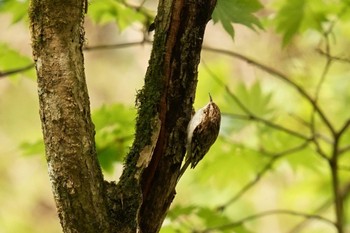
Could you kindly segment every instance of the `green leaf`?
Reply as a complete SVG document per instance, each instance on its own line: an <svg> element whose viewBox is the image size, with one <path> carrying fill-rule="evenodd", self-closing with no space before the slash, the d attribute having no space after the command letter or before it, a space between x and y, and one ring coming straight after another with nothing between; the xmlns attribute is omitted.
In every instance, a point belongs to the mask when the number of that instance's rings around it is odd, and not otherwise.
<svg viewBox="0 0 350 233"><path fill-rule="evenodd" d="M172 207L167 215L167 217L171 219L171 220L175 220L181 216L184 215L189 215L193 213L197 208L197 207L192 205L186 206L177 205L173 207Z"/></svg>
<svg viewBox="0 0 350 233"><path fill-rule="evenodd" d="M256 16L253 15L253 13L261 9L262 7L261 3L256 0L218 0L216 8L214 10L212 17L215 24L220 21L227 33L234 39L234 29L231 23L236 23L244 25L254 30L257 28L263 29L262 25Z"/></svg>
<svg viewBox="0 0 350 233"><path fill-rule="evenodd" d="M214 208L211 208L200 206L191 205L187 206L182 206L178 205L174 207L172 207L167 216L168 217L173 221L186 217L189 220L195 222L194 225L195 223L196 228L200 226L204 228L216 227L230 223L231 220L221 212ZM198 218L200 219L202 223L198 225ZM225 232L227 231L222 231Z"/></svg>
<svg viewBox="0 0 350 233"><path fill-rule="evenodd" d="M113 164L116 162L122 162L125 155L132 142L134 130L134 122L136 111L132 108L128 108L123 105L119 104L110 105L104 106L97 110L93 112L92 117L95 124L96 132L95 138L96 142L96 145L99 161L103 169L108 172L113 172Z"/></svg>
<svg viewBox="0 0 350 233"><path fill-rule="evenodd" d="M322 34L328 29L327 22L336 21L335 17L341 18L347 10L348 6L346 2L342 1L330 1L308 0L294 0L292 1L281 1L281 5L277 8L277 15L275 19L276 25L276 31L283 35L283 45L288 44L293 37L298 33L303 32L307 30L312 29L321 33Z"/></svg>
<svg viewBox="0 0 350 233"><path fill-rule="evenodd" d="M268 117L274 112L274 108L271 107L271 103L272 93L265 93L262 89L259 81L256 81L250 88L246 84L242 83L236 86L235 90L232 92L244 106L246 108L253 114L260 117ZM235 99L232 95L228 94L226 97L227 102L231 104L231 108L230 112L247 115L245 111L239 105Z"/></svg>
<svg viewBox="0 0 350 233"><path fill-rule="evenodd" d="M228 218L221 212L215 209L204 207L199 207L198 211L197 211L196 215L201 218L204 222L205 227L215 227L227 224L231 222L232 221Z"/></svg>
<svg viewBox="0 0 350 233"><path fill-rule="evenodd" d="M240 225L240 226L234 228L234 232L237 233L253 233L253 232L247 229L244 225Z"/></svg>
<svg viewBox="0 0 350 233"><path fill-rule="evenodd" d="M28 156L37 155L41 155L45 154L45 152L44 143L42 139L40 139L32 143L30 142L24 142L20 144L20 148L23 152L24 155Z"/></svg>
<svg viewBox="0 0 350 233"><path fill-rule="evenodd" d="M132 142L134 127L134 122L136 111L132 108L126 107L120 104L115 104L113 105L104 106L93 112L92 117L95 124L96 133L95 137L97 153L100 164L104 171L108 172L112 172L114 163L118 162L122 162L125 155ZM20 147L25 155L35 155L44 153L44 144L42 139L41 139L33 143L26 142L22 143Z"/></svg>
<svg viewBox="0 0 350 233"><path fill-rule="evenodd" d="M29 1L25 0L19 1L21 0L2 0L4 1L0 1L0 12L5 12L13 14L12 23L16 23L20 21L20 20L27 19L27 14Z"/></svg>
<svg viewBox="0 0 350 233"><path fill-rule="evenodd" d="M21 55L18 51L12 49L7 45L8 44L0 43L0 72L6 72L16 70L30 65L33 63L32 59L26 56ZM15 74L10 77L14 79L20 77L24 74L28 77L35 79L36 77L35 70L33 69L29 69L29 70L22 72L15 73Z"/></svg>
<svg viewBox="0 0 350 233"><path fill-rule="evenodd" d="M136 10L126 6L122 2L113 0L98 0L90 2L88 14L96 23L100 24L104 24L112 22L116 22L120 30L124 30L126 28L130 26L135 22L142 22L146 21L145 15L140 12L136 11Z"/></svg>
<svg viewBox="0 0 350 233"><path fill-rule="evenodd" d="M166 225L168 226L162 226L161 231L160 229L160 233L178 233L180 232L176 229L177 228L171 225Z"/></svg>
<svg viewBox="0 0 350 233"><path fill-rule="evenodd" d="M277 32L279 32L283 34L283 43L284 45L288 43L291 39L298 31L301 25L304 15L304 9L306 1L307 0L295 0L291 1L285 1L285 3L279 11L276 18L277 24L276 28Z"/></svg>

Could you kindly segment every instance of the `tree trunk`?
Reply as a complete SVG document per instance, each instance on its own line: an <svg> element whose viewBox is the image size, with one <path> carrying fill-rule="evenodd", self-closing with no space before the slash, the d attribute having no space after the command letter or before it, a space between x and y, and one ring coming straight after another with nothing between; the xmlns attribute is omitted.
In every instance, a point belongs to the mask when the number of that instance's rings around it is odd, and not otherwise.
<svg viewBox="0 0 350 233"><path fill-rule="evenodd" d="M82 49L84 38L84 32L82 28L83 18L83 0L65 0L61 1L43 0L32 0L30 10L30 23L32 38L33 55L35 61L38 80L38 89L42 127L44 138L49 175L60 221L64 232L79 232L84 233L109 232L108 210L104 193L103 177L97 159L94 141L94 126L90 118L89 99L85 79Z"/></svg>
<svg viewBox="0 0 350 233"><path fill-rule="evenodd" d="M135 138L132 148L127 157L123 174L118 184L104 182L96 155L94 141L94 128L90 117L89 100L85 80L82 50L84 35L82 26L84 8L87 1L69 0L56 1L44 0L31 0L30 15L33 53L36 65L41 118L50 177L58 212L64 232L107 232L130 233L138 232L149 233L158 232L175 195L175 188L182 160L185 154L186 130L191 115L197 81L197 69L200 59L200 53L206 24L210 19L217 0L160 0L158 8L158 12L155 22L155 35L152 53L143 88L137 95L138 114Z"/></svg>
<svg viewBox="0 0 350 233"><path fill-rule="evenodd" d="M200 61L200 53L206 24L210 19L217 0L166 0L159 2L158 13L155 22L155 35L151 57L145 80L144 88L138 93L137 102L139 107L135 140L131 151L128 156L127 167L124 171L119 184L120 191L119 195L123 197L124 209L129 209L135 211L135 223L142 233L158 232L166 215L168 209L175 195L175 188L182 160L185 153L186 137L186 129L191 116L197 81L197 68ZM117 216L122 215L123 207L118 212ZM135 199L135 193L139 194L138 199ZM132 230L136 226L130 226Z"/></svg>

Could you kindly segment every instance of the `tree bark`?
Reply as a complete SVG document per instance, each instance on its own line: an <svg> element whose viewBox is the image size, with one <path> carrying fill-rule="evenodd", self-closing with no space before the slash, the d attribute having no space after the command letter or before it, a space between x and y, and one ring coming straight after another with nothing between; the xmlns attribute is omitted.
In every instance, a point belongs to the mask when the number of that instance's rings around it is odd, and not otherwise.
<svg viewBox="0 0 350 233"><path fill-rule="evenodd" d="M216 0L164 0L159 2L158 13L155 22L155 35L151 57L146 75L144 88L138 93L137 102L139 107L135 139L132 150L129 154L124 172L118 185L120 191L118 195L124 199L120 201L124 207L117 211L116 216L123 216L122 211L126 209L134 211L136 217L133 221L129 221L131 232L137 228L140 232L147 233L158 232L175 195L175 188L182 160L185 154L186 136L187 125L191 116L197 81L197 68L200 61L200 54L205 28L215 6Z"/></svg>
<svg viewBox="0 0 350 233"><path fill-rule="evenodd" d="M44 138L49 175L60 221L64 232L79 232L84 233L109 232L108 210L104 193L103 177L97 160L94 141L94 126L90 118L89 99L85 79L82 49L84 38L84 32L82 27L84 2L80 0L63 0L59 1L47 0L32 0L29 12L32 40L33 56L35 61L38 80L38 89L42 127Z"/></svg>
<svg viewBox="0 0 350 233"><path fill-rule="evenodd" d="M84 38L82 23L87 1L79 0L31 0L30 23L32 38L33 54L37 70L40 111L50 178L58 212L64 232L77 232L81 233L102 232L132 233L137 232L149 233L158 232L175 195L175 189L182 160L185 154L186 136L186 128L191 116L197 81L197 69L200 59L200 54L205 28L215 6L217 0L159 0L158 12L155 22L155 35L152 53L143 88L137 95L138 116L134 143L126 159L125 168L118 184L104 182L97 159L94 141L94 127L90 117L89 100L85 79L82 49Z"/></svg>

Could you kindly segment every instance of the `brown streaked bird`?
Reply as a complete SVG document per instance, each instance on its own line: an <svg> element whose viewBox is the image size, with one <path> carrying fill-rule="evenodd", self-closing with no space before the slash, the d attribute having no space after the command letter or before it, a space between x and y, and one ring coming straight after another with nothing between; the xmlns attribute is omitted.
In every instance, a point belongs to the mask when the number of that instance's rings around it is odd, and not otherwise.
<svg viewBox="0 0 350 233"><path fill-rule="evenodd" d="M221 117L221 113L219 107L213 102L210 94L209 93L210 102L202 108L197 111L192 118L189 123L187 129L187 153L185 159L185 163L180 171L179 178L181 177L189 165L191 164L191 168L195 168L201 159L202 160L205 155L209 150L216 140L218 136L220 127Z"/></svg>

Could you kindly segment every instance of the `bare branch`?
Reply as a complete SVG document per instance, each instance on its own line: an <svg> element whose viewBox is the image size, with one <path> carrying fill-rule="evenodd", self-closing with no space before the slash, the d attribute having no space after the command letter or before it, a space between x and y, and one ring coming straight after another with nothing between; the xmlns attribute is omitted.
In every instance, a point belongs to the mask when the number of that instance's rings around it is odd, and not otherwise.
<svg viewBox="0 0 350 233"><path fill-rule="evenodd" d="M316 49L316 50L319 54L327 57L332 60L340 62L349 63L350 63L350 58L340 57L331 55L319 48Z"/></svg>
<svg viewBox="0 0 350 233"><path fill-rule="evenodd" d="M130 47L153 43L150 41L146 40L142 40L140 41L125 43L115 44L107 45L87 46L84 47L83 50L86 51L105 50L108 49L117 49L126 48ZM2 78L18 73L26 71L30 69L34 68L35 64L33 63L23 67L17 68L12 70L0 72L0 78Z"/></svg>
<svg viewBox="0 0 350 233"><path fill-rule="evenodd" d="M316 214L319 214L327 210L333 203L332 198L330 198L323 203L314 211L312 211ZM299 232L309 224L311 219L306 219L304 220L292 228L288 233L297 233ZM341 195L345 198L350 192L350 183L347 183L343 188L341 192Z"/></svg>
<svg viewBox="0 0 350 233"><path fill-rule="evenodd" d="M2 73L0 70L0 78L1 78L12 75L18 73L26 71L31 69L35 66L33 62L32 64L30 64L26 66L22 67L7 71L3 71Z"/></svg>
<svg viewBox="0 0 350 233"><path fill-rule="evenodd" d="M212 231L219 230L231 229L242 225L250 221L256 220L263 217L280 214L289 215L300 217L302 217L308 220L311 219L315 219L335 227L336 225L334 222L322 216L318 215L305 213L291 210L278 209L276 210L272 210L266 211L246 217L238 221L228 224L216 227L209 228L205 230L200 232L204 233L208 233Z"/></svg>
<svg viewBox="0 0 350 233"><path fill-rule="evenodd" d="M349 151L350 151L350 145L346 145L348 146L344 146L343 148L338 149L338 155L340 155Z"/></svg>
<svg viewBox="0 0 350 233"><path fill-rule="evenodd" d="M143 45L148 41L142 40L140 41L132 42L116 44L104 45L90 46L86 46L84 47L84 51L102 50L111 49L115 49L126 48L136 46Z"/></svg>
<svg viewBox="0 0 350 233"><path fill-rule="evenodd" d="M270 121L259 117L255 115L249 115L251 114L245 115L236 114L228 113L224 113L221 115L226 116L228 116L234 118L244 120L252 120L257 122L261 122L270 127L286 133L292 136L298 137L298 138L306 140L309 140L310 138L304 135L292 130L276 124Z"/></svg>
<svg viewBox="0 0 350 233"><path fill-rule="evenodd" d="M261 122L271 127L289 134L296 137L306 140L309 140L309 137L306 136L297 132L291 130L282 126L275 124L272 122L259 117L252 113L242 102L229 88L229 87L222 82L217 77L206 65L204 62L203 64L207 71L215 80L220 85L224 87L226 91L241 109L243 111L248 115L243 115L227 113L222 114L224 115L245 120L253 120L259 122Z"/></svg>
<svg viewBox="0 0 350 233"><path fill-rule="evenodd" d="M237 58L255 66L264 71L274 76L275 77L280 79L287 83L298 91L315 109L318 114L321 118L323 122L327 125L328 129L333 133L331 134L335 134L335 130L333 126L320 107L304 89L296 83L294 82L287 76L281 72L271 67L265 65L246 56L232 51L204 46L203 47L204 50L218 53Z"/></svg>
<svg viewBox="0 0 350 233"><path fill-rule="evenodd" d="M350 119L348 119L341 128L337 134L339 137L345 132L350 125Z"/></svg>
<svg viewBox="0 0 350 233"><path fill-rule="evenodd" d="M287 155L294 153L303 149L310 143L310 140L308 140L298 146L292 148L282 152L274 154L268 163L258 172L253 180L248 183L235 195L228 201L224 204L218 207L217 209L221 211L223 211L227 206L232 204L238 200L240 198L257 183L261 180L261 179L272 167L275 162L280 158Z"/></svg>

